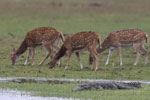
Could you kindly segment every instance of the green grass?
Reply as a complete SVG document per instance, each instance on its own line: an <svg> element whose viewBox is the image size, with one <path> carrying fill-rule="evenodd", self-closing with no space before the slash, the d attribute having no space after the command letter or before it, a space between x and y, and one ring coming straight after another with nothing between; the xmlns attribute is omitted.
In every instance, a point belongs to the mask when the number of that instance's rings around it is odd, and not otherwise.
<svg viewBox="0 0 150 100"><path fill-rule="evenodd" d="M6 89L6 87L11 89L20 90L29 91L34 93L32 95L36 96L37 95L44 96L49 97L47 96L56 97L77 98L84 99L101 100L101 99L104 100L149 100L150 96L149 97L150 86L145 86L147 85L142 86L142 88L133 90L108 90L98 91L94 90L90 91L72 92L72 89L76 87L77 87L78 84L75 83L71 84L36 84L32 83L32 84L27 83L23 84L10 83L8 84L0 84L0 88Z"/></svg>
<svg viewBox="0 0 150 100"><path fill-rule="evenodd" d="M35 66L32 67L31 65L23 66L25 60L26 52L20 57L20 61L17 64L17 66L11 66L10 54L13 47L18 48L21 42L26 34L26 32L30 30L38 27L45 26L53 27L60 30L64 33L73 34L77 32L90 30L98 32L101 36L103 40L110 32L123 29L134 28L138 28L143 30L146 32L150 33L149 22L150 22L149 5L146 5L150 2L147 0L134 2L135 0L132 1L128 0L124 1L116 0L111 1L107 0L92 1L88 0L78 1L60 0L56 0L53 5L53 1L46 0L42 1L38 0L17 1L5 0L1 0L0 7L1 7L0 12L3 14L0 14L0 61L0 77L17 76L25 76L46 77L69 78L91 78L98 79L102 78L107 79L133 79L150 80L149 75L150 70L149 63L146 67L144 64L144 57L141 57L138 66L133 66L136 56L134 49L123 49L123 66L119 66L119 60L116 52L114 52L109 65L107 66L104 65L107 57L108 50L104 51L103 53L99 55L100 62L99 66L100 70L96 72L90 70L90 66L88 64L88 53L84 51L81 55L83 65L88 68L80 70L79 64L74 54L72 56L69 69L66 71L63 69L65 65L65 57L63 57L62 62L63 67L59 68L59 67L55 68L52 70L48 69L47 63L50 61L48 60L41 66L38 65L40 61L45 55L44 49L36 49ZM99 7L91 6L89 4L97 3L101 5ZM146 49L149 50L149 41L146 45ZM116 62L115 63L115 67L112 66L112 61ZM13 37L7 33L11 33L16 37ZM60 3L63 6L59 6Z"/></svg>
<svg viewBox="0 0 150 100"><path fill-rule="evenodd" d="M135 61L136 54L133 53L132 49L129 51L125 51L128 49L123 50L123 66L119 66L119 63L118 58L116 53L115 51L110 61L110 64L107 66L104 65L105 61L107 57L107 51L99 55L100 61L98 62L100 62L99 66L100 70L95 72L90 70L90 66L88 64L88 53L86 52L81 53L82 61L84 68L83 70L80 70L80 66L77 60L75 55L73 54L71 58L70 65L68 69L69 70L64 70L65 63L66 61L65 57L63 57L62 62L62 67L56 67L53 69L49 69L47 63L49 62L49 58L43 65L40 66L38 65L40 61L45 55L45 51L42 49L37 49L35 59L35 66L31 66L31 62L29 62L29 65L25 66L23 64L25 60L25 53L24 55L20 57L20 61L18 62L16 66L12 66L11 63L10 59L10 55L7 55L8 51L10 54L11 49L6 48L8 47L3 47L0 52L1 52L0 76L3 77L21 76L32 77L49 77L54 78L52 77L59 78L88 78L93 79L91 78L98 79L102 79L100 78L107 79L135 79L146 80L150 80L149 77L150 69L149 64L145 66L144 63L144 57L141 57L141 58L138 65L137 66L133 66L133 62ZM115 62L115 66L113 68L112 64L112 60L113 61ZM11 41L10 45L12 43ZM3 43L2 43L3 45L5 44Z"/></svg>
<svg viewBox="0 0 150 100"><path fill-rule="evenodd" d="M45 55L44 49L36 49L35 62L35 66L28 65L26 66L22 66L25 60L26 52L21 56L19 61L16 66L11 66L10 54L13 47L18 48L21 42L28 31L38 27L47 26L56 28L64 33L71 34L82 31L89 31L89 30L98 32L101 36L103 41L107 37L109 33L115 31L123 29L128 29L135 28L142 29L150 35L150 23L150 16L149 12L150 6L149 7L150 1L148 0L73 0L20 0L0 0L0 77L11 77L15 76L36 77L65 78L72 78L109 79L115 79L150 80L150 63L145 66L144 63L144 57L141 57L139 62L137 66L133 66L136 56L134 49L123 49L123 66L119 66L119 60L115 51L111 57L110 64L107 66L104 65L107 57L108 49L99 55L99 66L100 70L95 72L90 70L90 66L88 64L88 53L86 52L81 53L82 62L85 68L81 71L77 60L75 55L72 55L70 63L70 66L68 70L64 70L65 62L65 57L62 58L62 67L56 67L52 70L48 69L47 63L49 63L49 59L41 66L38 65L40 61ZM86 91L82 92L72 93L71 90L79 84L27 84L19 84L11 83L9 84L0 84L0 88L11 88L20 90L33 91L37 93L36 95L47 96L74 97L72 98L90 98L100 100L100 99L105 100L148 100L149 96L150 86L143 86L143 88L136 90L119 90L113 91L109 90L101 91ZM150 41L145 46L149 53L150 47ZM115 63L115 67L112 66L112 61L116 62ZM11 33L15 36L13 37L8 33ZM91 6L94 4L98 5L100 6Z"/></svg>

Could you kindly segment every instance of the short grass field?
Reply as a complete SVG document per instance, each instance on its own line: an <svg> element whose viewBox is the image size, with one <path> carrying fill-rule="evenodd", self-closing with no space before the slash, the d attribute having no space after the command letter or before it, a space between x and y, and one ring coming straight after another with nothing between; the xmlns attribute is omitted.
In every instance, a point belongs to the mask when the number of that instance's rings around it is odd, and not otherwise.
<svg viewBox="0 0 150 100"><path fill-rule="evenodd" d="M52 27L57 29L66 34L73 34L77 32L86 31L94 31L99 33L103 40L107 37L109 33L115 31L123 29L140 29L148 33L150 38L150 12L149 14L150 5L149 7L150 1L148 0L0 0L0 77L36 77L59 78L66 78L101 79L115 79L122 80L126 79L131 80L150 80L150 59L148 59L148 65L144 65L144 56L141 57L137 66L133 66L136 56L135 50L133 48L123 49L123 66L119 66L119 59L115 50L111 58L108 66L104 65L108 54L108 50L105 50L103 53L99 54L99 70L95 72L90 70L90 67L88 63L88 59L89 55L86 51L81 53L82 62L84 66L84 70L80 70L80 66L74 53L71 58L70 65L68 70L64 70L64 68L66 61L65 57L62 58L62 67L57 67L57 66L53 69L49 69L48 63L51 62L49 58L43 65L39 66L40 60L44 57L46 52L43 48L37 48L35 58L35 65L31 67L31 62L26 66L23 65L25 60L26 54L27 52L20 56L20 60L15 67L11 65L10 54L13 48L18 48L25 36L27 32L35 28L40 27ZM89 96L84 96L84 93L78 96L78 93L70 93L71 89L68 88L71 87L77 86L77 84L72 84L68 85L54 85L58 88L62 89L66 87L69 89L66 92L67 96L65 94L61 94L62 90L58 94L57 96L70 97L83 98L93 98L95 99L100 98L107 99L104 97L110 97L115 94L114 100L119 96L121 98L117 100L125 100L128 95L133 96L135 93L135 99L140 100L136 95L143 97L147 97L148 93L146 92L150 90L150 86L144 86L144 88L138 90L114 91L101 91L85 92L85 94ZM5 87L14 88L18 86L23 86L20 84L12 84L12 86L9 84L0 84L0 87ZM32 89L30 90L37 91L41 88L34 89L32 86L34 85L38 87L39 84L22 84ZM148 38L148 43L145 44L145 47L149 53L150 49L150 42ZM50 90L53 85L43 84L42 83L42 87L48 87ZM49 91L50 96L56 96L51 94L57 94L56 91ZM88 94L94 94L93 97ZM114 66L112 66L112 62L114 62ZM23 90L26 88L18 88Z"/></svg>

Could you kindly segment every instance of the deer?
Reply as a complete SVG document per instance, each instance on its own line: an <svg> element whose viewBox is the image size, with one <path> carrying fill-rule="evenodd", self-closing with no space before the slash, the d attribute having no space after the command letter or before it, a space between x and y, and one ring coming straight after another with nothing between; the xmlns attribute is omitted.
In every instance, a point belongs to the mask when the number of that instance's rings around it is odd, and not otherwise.
<svg viewBox="0 0 150 100"><path fill-rule="evenodd" d="M129 47L133 47L135 50L137 54L135 63L134 64L134 65L138 65L137 64L139 60L140 55L143 53L145 57L145 65L147 64L148 56L148 54L144 46L144 43L147 42L148 36L149 35L145 32L141 30L137 29L127 29L118 31L114 32L111 32L108 36L108 38L107 36L102 44L102 48L99 49L98 47L97 52L100 53L109 48L109 51L107 59L105 65L108 65L109 61L113 51L115 50L113 49L117 49L117 52L119 56L120 64L121 65L123 65L122 60L122 56L121 49L124 48ZM90 54L89 60L89 64L92 64L94 59Z"/></svg>
<svg viewBox="0 0 150 100"><path fill-rule="evenodd" d="M50 63L50 67L48 68L52 69L55 65L57 61L65 55L67 56L66 63L65 70L68 69L69 65L70 58L72 53L75 53L80 64L80 68L83 69L83 66L81 62L80 56L80 52L83 51L88 50L90 54L94 57L94 64L92 65L91 69L94 70L94 65L95 63L96 68L95 66L95 71L98 70L98 66L99 62L98 63L99 58L98 57L98 53L96 51L96 47L101 48L101 38L99 34L95 32L89 31L85 31L83 32L79 32L72 35L67 36L63 44L60 49L55 55L51 61Z"/></svg>
<svg viewBox="0 0 150 100"><path fill-rule="evenodd" d="M28 49L28 51L24 65L27 65L28 61L30 55L32 55L32 62L31 60L32 66L34 65L34 61L35 49L37 46L43 46L47 52L45 57L41 60L40 65L44 63L47 58L52 55L52 48L54 48L56 52L59 51L60 47L59 49L58 43L60 39L61 39L63 43L65 39L64 38L63 33L58 30L54 28L48 27L41 27L34 29L30 31L28 31L24 39L21 44L17 50L13 49L12 53L11 54L12 65L16 65L17 61L18 63L19 57L22 54Z"/></svg>

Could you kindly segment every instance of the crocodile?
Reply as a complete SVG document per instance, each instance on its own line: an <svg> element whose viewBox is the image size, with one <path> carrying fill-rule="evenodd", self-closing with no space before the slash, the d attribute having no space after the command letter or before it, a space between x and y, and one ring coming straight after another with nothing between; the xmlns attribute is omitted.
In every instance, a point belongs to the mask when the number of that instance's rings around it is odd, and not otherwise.
<svg viewBox="0 0 150 100"><path fill-rule="evenodd" d="M134 89L141 88L141 83L137 82L132 82L128 83L122 82L117 82L111 81L113 82L95 82L87 83L80 85L76 88L75 87L72 91L74 92L86 90L106 90L106 89L110 90L125 89Z"/></svg>

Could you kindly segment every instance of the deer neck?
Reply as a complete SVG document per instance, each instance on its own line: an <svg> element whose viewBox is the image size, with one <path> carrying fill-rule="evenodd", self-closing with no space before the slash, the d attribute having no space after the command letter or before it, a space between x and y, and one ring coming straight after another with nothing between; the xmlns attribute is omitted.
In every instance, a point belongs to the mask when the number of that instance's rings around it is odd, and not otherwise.
<svg viewBox="0 0 150 100"><path fill-rule="evenodd" d="M19 56L20 55L26 51L27 49L27 44L25 40L21 43L21 44L19 48L17 49L16 54L17 55Z"/></svg>
<svg viewBox="0 0 150 100"><path fill-rule="evenodd" d="M105 42L102 43L102 48L97 48L97 52L100 53L109 48L110 47L110 43L107 39L103 41Z"/></svg>

